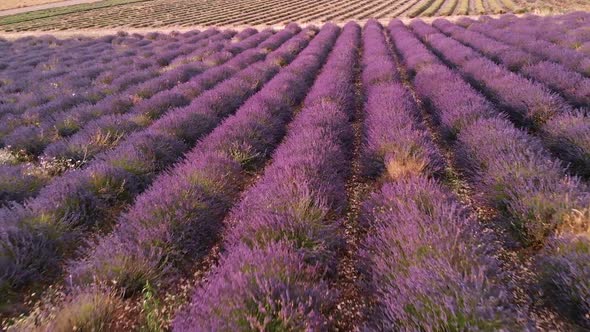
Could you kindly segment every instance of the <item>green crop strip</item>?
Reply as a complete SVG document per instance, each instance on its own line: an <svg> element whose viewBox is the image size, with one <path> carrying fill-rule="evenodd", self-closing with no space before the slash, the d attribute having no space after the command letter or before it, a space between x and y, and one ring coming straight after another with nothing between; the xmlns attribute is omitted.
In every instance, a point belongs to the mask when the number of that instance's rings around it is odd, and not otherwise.
<svg viewBox="0 0 590 332"><path fill-rule="evenodd" d="M39 19L47 18L64 15L111 7L135 3L151 1L152 0L107 0L99 2L82 4L70 6L47 9L12 15L0 18L0 25L6 25L31 21Z"/></svg>

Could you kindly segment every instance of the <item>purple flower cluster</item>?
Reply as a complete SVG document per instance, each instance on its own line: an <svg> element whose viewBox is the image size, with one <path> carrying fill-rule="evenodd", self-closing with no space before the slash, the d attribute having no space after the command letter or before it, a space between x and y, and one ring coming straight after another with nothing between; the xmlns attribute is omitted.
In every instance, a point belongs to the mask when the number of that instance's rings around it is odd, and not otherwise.
<svg viewBox="0 0 590 332"><path fill-rule="evenodd" d="M27 174L26 166L20 165L16 166L8 165L0 165L0 202L21 201L25 198L37 192L44 183L42 179L33 175Z"/></svg>
<svg viewBox="0 0 590 332"><path fill-rule="evenodd" d="M275 49L295 32L301 30L298 26L292 25L273 36L271 31L267 31L257 34L231 45L233 51L242 54L234 59L225 58L223 62L228 62L209 69L199 63L186 65L163 74L160 86L164 89L181 81L185 81L197 72L206 71L185 83L178 85L170 90L163 90L152 97L133 104L131 97L117 98L105 98L105 113L97 120L89 122L83 130L66 140L58 140L46 148L42 159L55 163L55 157L60 163L64 158L69 164L78 163L86 163L96 155L105 150L113 148L132 132L145 128L167 111L172 108L186 105L199 94L251 64L262 59L269 50ZM70 114L66 120L70 131L82 122L101 115L95 108L86 108ZM21 192L25 189L14 186L10 190ZM117 107L111 112L107 112L110 106ZM26 191L32 196L37 191ZM262 42L258 48L247 49L255 46ZM232 53L226 52L220 53L228 54L233 57ZM14 167L15 173L19 167Z"/></svg>
<svg viewBox="0 0 590 332"><path fill-rule="evenodd" d="M157 78L115 96L109 96L95 105L84 105L69 112L61 112L62 119L56 122L53 118L41 127L31 126L21 127L8 136L4 141L20 143L12 145L36 153L36 149L42 150L49 140L57 140L45 149L41 160L66 160L70 163L86 163L100 152L114 147L132 132L146 127L170 109L187 105L191 101L187 95L190 90L183 87L193 86L195 82L205 81L211 85L228 77L231 72L217 69L211 73L206 69L217 64L204 65L204 61L200 63L191 63L166 72ZM234 52L239 53L244 50L255 46L272 35L271 30L250 37L231 46ZM239 66L228 64L227 68L231 68L235 71L261 59L264 55L263 50L246 53L250 56L239 62ZM58 127L64 135L72 133L85 122L90 121L80 132L65 140L52 133L52 129L60 122L68 127ZM21 200L37 192L15 185L6 190L15 192L16 200ZM26 178L26 174L19 174L20 166L12 167L12 174L16 176L15 180ZM145 97L155 94L150 98L135 102L139 92ZM229 61L233 54L228 52L220 52L229 55L220 62ZM177 85L190 79L195 76L190 82ZM156 87L162 91L157 93ZM16 191L22 194L16 196ZM197 75L205 71L202 75Z"/></svg>
<svg viewBox="0 0 590 332"><path fill-rule="evenodd" d="M541 84L533 82L506 69L483 57L472 49L442 34L437 30L421 21L414 21L410 25L417 35L456 67L487 93L498 103L498 107L511 113L520 119L539 126L555 115L571 110L568 104L557 95L552 93Z"/></svg>
<svg viewBox="0 0 590 332"><path fill-rule="evenodd" d="M543 39L544 32L531 34L526 33L521 29L516 29L514 25L509 24L502 27L497 26L493 22L478 22L470 20L463 20L457 23L467 28L481 33L495 39L520 48L544 59L559 63L568 68L586 76L590 76L590 58L579 52L555 44L549 41ZM533 26L525 27L526 30L533 31L539 28ZM556 24L551 24L551 26L556 26ZM528 23L522 22L526 25Z"/></svg>
<svg viewBox="0 0 590 332"><path fill-rule="evenodd" d="M128 93L119 93L129 87L150 79L158 74L158 66L154 63L146 63L147 66L142 66L140 61L132 62L124 62L114 70L105 70L94 74L100 74L81 86L69 88L62 83L62 78L52 77L50 81L45 83L53 89L60 89L59 94L55 96L53 100L35 107L23 109L21 115L15 118L15 114L10 114L11 117L4 119L12 121L3 121L3 126L0 130L1 136L5 136L20 126L28 126L33 128L38 132L36 136L43 137L43 133L51 132L56 115L67 114L72 107L79 105L89 105L105 97L112 96L111 101L131 103ZM201 34L199 43L187 45L192 49L205 47L211 39L229 39L235 32L220 33L216 30L212 29ZM13 138L8 137L9 142L4 142L5 145L19 143L18 134ZM111 104L96 105L99 110ZM53 136L45 134L47 140ZM17 145L13 149L21 148ZM40 89L44 89L44 84ZM89 89L88 84L92 85ZM42 149L42 146L36 150Z"/></svg>
<svg viewBox="0 0 590 332"><path fill-rule="evenodd" d="M422 125L418 119L419 112L410 93L402 84L397 74L397 69L393 60L392 55L384 36L381 25L373 21L369 21L363 31L363 56L362 60L363 70L362 78L365 91L365 108L366 112L365 125L366 144L364 151L369 174L382 174L384 167L388 177L393 180L406 177L413 174L437 174L442 170L441 159ZM393 70L393 75L386 72L376 77L377 73L381 73L383 69Z"/></svg>
<svg viewBox="0 0 590 332"><path fill-rule="evenodd" d="M460 134L458 140L464 161L473 173L474 183L491 203L507 213L510 217L514 227L524 243L539 243L556 228L565 224L574 209L583 209L590 201L590 197L585 191L585 187L577 177L567 177L561 163L551 158L548 152L542 147L541 142L522 131L515 128L508 122L502 119L476 121Z"/></svg>
<svg viewBox="0 0 590 332"><path fill-rule="evenodd" d="M575 105L580 107L590 105L590 78L587 78L576 72L569 70L561 64L548 61L544 61L527 66L522 69L523 73L528 76L546 84L557 91L561 93L571 102Z"/></svg>
<svg viewBox="0 0 590 332"><path fill-rule="evenodd" d="M567 68L560 64L548 61L541 61L538 57L501 42L495 40L477 32L465 29L446 20L440 19L433 22L434 26L455 39L472 47L495 61L503 64L510 69L521 73L535 80L543 83L562 94L571 102L578 106L586 105L590 104L590 80L578 73Z"/></svg>
<svg viewBox="0 0 590 332"><path fill-rule="evenodd" d="M397 50L404 61L408 73L412 76L424 66L440 63L437 57L427 50L427 48L418 40L414 36L411 32L406 29L404 24L399 20L394 19L390 22L389 27L391 34L394 39L397 46Z"/></svg>
<svg viewBox="0 0 590 332"><path fill-rule="evenodd" d="M546 248L537 255L540 284L549 296L557 291L562 292L553 303L584 325L588 325L588 306L585 300L590 296L587 285L588 271L583 262L588 256L587 232L590 222L588 187L577 178L568 176L561 163L553 159L539 140L516 128L501 116L491 116L486 108L473 104L471 120L458 131L455 146L458 150L459 160L483 199L498 208L510 222L523 244L542 245ZM417 90L421 96L429 101L432 111L439 114L445 112L455 113L454 109L447 108L448 100L454 100L453 103L466 102L475 98L483 100L473 89L447 90L448 84L443 87L438 82L447 82L450 76L448 68L434 65L435 70L426 67L425 72L433 71L428 80L421 81L419 71L414 81ZM417 23L415 31L419 34L430 35L424 38L430 42L436 39L436 33L430 28ZM458 56L463 51L459 50L452 57ZM434 84L427 88L428 81Z"/></svg>
<svg viewBox="0 0 590 332"><path fill-rule="evenodd" d="M351 142L350 119L354 105L346 94L354 95L354 70L360 38L359 25L349 23L345 26L328 59L304 103L305 107L299 112L290 126L288 135L273 156L273 161L256 184L242 195L242 200L234 209L229 218L231 225L224 242L227 251L208 284L197 290L189 307L175 318L174 327L175 331L266 329L309 329L314 330L330 328L329 311L333 308L335 293L327 289L323 276L335 263L336 248L341 242L337 229L339 222L329 218L330 214L339 215L345 207L344 187L348 168L346 148Z"/></svg>
<svg viewBox="0 0 590 332"><path fill-rule="evenodd" d="M117 286L131 292L143 286L146 282L155 283L163 273L170 272L187 260L197 260L205 256L215 242L222 227L223 218L233 204L246 180L246 172L260 168L284 134L286 125L297 104L302 100L328 52L331 48L338 32L334 26L326 26L300 54L297 58L243 105L234 116L229 117L209 135L201 140L194 149L186 154L184 161L165 174L156 179L150 189L138 197L133 207L119 218L119 224L112 234L102 239L85 259L73 265L69 271L76 283L103 282L116 282Z"/></svg>
<svg viewBox="0 0 590 332"><path fill-rule="evenodd" d="M545 293L546 298L569 317L577 321L585 328L590 328L590 267L588 263L590 259L590 240L587 229L588 209L573 218L586 218L586 222L584 230L578 234L567 234L551 237L538 258L536 267L539 272L539 284Z"/></svg>
<svg viewBox="0 0 590 332"><path fill-rule="evenodd" d="M120 210L153 181L155 176L178 158L198 139L208 133L227 116L232 113L280 69L273 61L252 66L241 71L215 88L204 93L185 108L177 110L160 119L144 130L131 135L114 149L99 156L85 169L68 172L41 190L37 198L26 203L23 209L18 206L2 211L15 219L16 229L0 229L0 255L3 259L2 273L5 265L17 265L17 273L0 274L0 284L4 287L16 287L27 284L43 275L52 275L44 272L50 267L59 268L40 256L27 256L34 253L26 248L38 246L38 241L33 242L31 232L45 238L44 242L52 243L47 249L57 260L80 245L81 236L89 229L108 229ZM311 37L306 30L293 41L285 44L274 52L281 54L290 61ZM241 55L233 60L240 61Z"/></svg>
<svg viewBox="0 0 590 332"><path fill-rule="evenodd" d="M590 241L587 234L590 223L590 197L587 186L577 178L565 175L560 164L550 158L539 142L501 120L483 120L464 131L459 137L463 155L474 172L474 182L489 200L508 215L513 225L525 243L541 244L545 247L537 256L537 269L541 286L551 303L584 326L590 326L590 307L587 300L590 296L588 284L590 273L587 262L590 257ZM557 234L548 238L552 234Z"/></svg>
<svg viewBox="0 0 590 332"><path fill-rule="evenodd" d="M439 331L444 330L526 330L538 323L521 296L511 294L514 287L551 305L559 316L582 328L590 328L590 185L590 120L588 116L590 60L590 15L581 12L558 16L510 15L425 23L416 19L407 26L395 19L385 28L372 19L362 29L353 21L341 28L333 24L303 29L292 23L281 30L201 31L117 35L58 39L47 35L0 42L0 308L26 299L25 294L55 284L63 293L43 292L51 301L11 327L18 330L113 329L125 304L142 305L142 324L181 331L226 330L331 330L350 325L359 330ZM197 277L206 272L186 306L170 317L169 301L178 281ZM499 234L512 246L508 253L526 252L526 283L515 277L512 263L502 264L505 251L497 246ZM350 296L362 303L361 320L348 322ZM486 225L476 219L485 210ZM462 203L465 198L477 211Z"/></svg>
<svg viewBox="0 0 590 332"><path fill-rule="evenodd" d="M323 272L320 267L306 263L304 254L294 249L290 244L278 241L252 248L242 244L232 248L231 252L222 258L209 287L198 292L195 297L190 314L178 316L172 328L176 331L243 331L247 330L272 331L319 331L327 329L326 318L320 314L330 309L326 304L334 302L334 293L329 290L326 282L322 280Z"/></svg>
<svg viewBox="0 0 590 332"><path fill-rule="evenodd" d="M48 146L43 154L48 157L88 161L100 152L113 147L121 138L146 127L171 109L188 105L196 94L189 96L187 87L199 82L204 79L212 85L223 80L229 76L228 71L224 72L217 69L233 58L233 53L229 53L229 57L224 58L217 62L206 64L206 58L200 63L192 63L178 67L161 75L159 79L149 84L134 90L130 96L137 96L141 92L141 96L146 99L134 103L131 107L113 112L103 112L101 117L88 123L78 132L67 140L60 140ZM258 44L271 36L272 32L268 31L254 35L242 41L236 45L231 45L237 54L250 48L255 48ZM258 52L247 52L248 57L239 63L244 67L232 66L231 61L226 67L236 70L241 69L259 60L262 54ZM89 117L80 118L84 113L78 111L76 125L81 125ZM218 70L212 73L224 73L211 76L210 71L214 68ZM220 53L216 51L211 57ZM96 110L92 115L97 116ZM131 101L134 97L127 97Z"/></svg>
<svg viewBox="0 0 590 332"><path fill-rule="evenodd" d="M566 113L556 116L548 121L541 129L541 137L545 145L557 156L562 160L570 163L570 169L577 174L585 178L590 178L590 119L584 111L575 111Z"/></svg>
<svg viewBox="0 0 590 332"><path fill-rule="evenodd" d="M42 87L42 92L52 93L45 97L52 97L61 88L73 88L88 83L102 72L111 70L120 65L128 64L128 58L134 56L134 52L130 52L118 49L118 45L132 48L138 51L157 49L163 44L159 42L142 43L141 37L105 38L90 39L86 38L74 38L61 40L48 36L44 36L37 38L23 38L10 43L3 51L3 55L6 65L1 74L3 83L1 88L3 93L11 93L18 99L20 94L40 94L39 88Z"/></svg>
<svg viewBox="0 0 590 332"><path fill-rule="evenodd" d="M365 92L373 86L377 86L381 83L388 84L386 83L401 82L400 75L392 59L392 52L385 39L382 26L373 20L369 20L363 29L362 75L362 81Z"/></svg>
<svg viewBox="0 0 590 332"><path fill-rule="evenodd" d="M503 118L490 116L487 112L482 112L482 107L472 108L473 120L459 131L458 140L462 161L466 166L468 172L476 178L474 182L491 202L507 212L512 218L514 225L525 242L538 242L545 238L548 233L564 222L564 218L571 213L571 209L584 208L589 196L585 192L585 187L577 178L567 176L561 164L553 159L543 147L539 140L516 128ZM437 113L448 111L443 98L469 100L472 95L477 95L476 91L463 89L461 99L451 91L437 98L431 91L435 88L423 89L417 76L415 82L417 90L429 100ZM429 29L417 23L417 30L425 31ZM428 36L429 41L435 40L435 34ZM445 76L440 76L434 81L438 81ZM439 89L439 92L446 92L446 89ZM499 154L503 158L496 158Z"/></svg>
<svg viewBox="0 0 590 332"><path fill-rule="evenodd" d="M478 229L476 220L467 214L454 197L444 190L435 181L420 176L402 179L386 184L363 204L362 216L367 223L369 235L365 241L362 255L369 289L375 296L378 302L371 320L374 330L429 331L452 330L496 330L500 329L517 330L521 328L517 322L518 315L510 304L507 290L498 280L498 263L491 257L489 245L480 245L486 242L486 236Z"/></svg>
<svg viewBox="0 0 590 332"><path fill-rule="evenodd" d="M425 59L420 69L415 75L413 82L416 90L427 106L436 105L437 112L434 112L433 117L442 127L442 133L451 139L466 126L481 117L494 117L495 113L492 104L479 94L456 73L445 66L399 21L393 20L389 26L389 31L397 51L402 55L404 63L407 67L412 66L407 63L414 58ZM446 84L440 84L441 80ZM419 47L413 45L420 45Z"/></svg>
<svg viewBox="0 0 590 332"><path fill-rule="evenodd" d="M381 165L387 183L363 203L361 218L368 235L363 242L360 264L368 294L376 301L369 311L368 328L376 330L447 330L492 329L510 326L516 327L515 314L507 307L507 291L495 281L497 272L496 263L489 255L487 246L478 246L482 236L475 220L461 208L455 199L433 180L442 169L442 159L420 120L417 108L412 97L399 81L378 82L366 81L365 130L368 152L384 155L376 163ZM380 49L389 66L394 66L380 24L370 20L364 28L363 43L364 47L363 68L371 73L384 64L372 60L374 49Z"/></svg>
<svg viewBox="0 0 590 332"><path fill-rule="evenodd" d="M518 70L529 64L538 62L539 58L529 53L486 36L475 31L465 29L444 19L437 19L431 24L435 27L454 38L476 49L497 62L501 62L511 70Z"/></svg>
<svg viewBox="0 0 590 332"><path fill-rule="evenodd" d="M442 131L447 137L452 138L464 128L468 126L474 121L480 118L488 118L496 116L492 104L488 101L467 83L463 80L459 74L450 70L446 67L441 65L434 65L418 73L414 79L414 83L416 90L429 106L435 106L438 111L433 114L436 119L442 126ZM441 85L439 80L444 80L445 84Z"/></svg>
<svg viewBox="0 0 590 332"><path fill-rule="evenodd" d="M531 81L507 70L487 59L482 57L476 52L460 43L437 32L427 34L420 31L433 29L422 22L416 21L411 25L423 39L450 62L457 66L460 71L495 100L498 107L507 112L520 123L526 123L539 130L543 140L554 153L573 165L572 169L579 174L587 176L590 172L590 141L585 133L590 132L590 122L579 112L574 112L568 104L558 96L552 93L542 85ZM564 122L572 125L569 127L563 126Z"/></svg>
<svg viewBox="0 0 590 332"><path fill-rule="evenodd" d="M557 45L565 46L574 49L576 48L575 44L569 44L572 42L583 42L589 40L589 34L587 29L588 13L581 11L563 15L549 16L544 16L528 15L522 18L514 16L505 16L496 21L492 20L490 23L499 28L509 28L520 34L524 34L533 38L549 41Z"/></svg>
<svg viewBox="0 0 590 332"><path fill-rule="evenodd" d="M136 102L137 98L148 98L152 94L161 90L169 89L179 82L184 82L205 69L199 64L190 64L159 75L155 68L141 71L132 71L112 79L105 83L112 92L106 93L101 91L98 96L107 96L94 104L77 100L68 107L63 103L63 98L56 100L60 104L51 103L51 102L25 112L18 118L4 126L7 131L9 127L16 129L11 133L6 135L3 140L4 145L10 146L12 150L22 150L34 155L40 154L47 145L54 141L62 139L62 135L67 136L82 127L86 122L104 115L122 113L128 111ZM234 32L220 33L212 29L210 33L205 32L201 45L195 43L194 47L206 48L207 43L212 39L219 39L226 40L232 36ZM60 128L63 121L67 121L66 131L59 131L55 132L54 128ZM205 36L215 34L209 39ZM24 126L18 127L19 123ZM152 90L147 90L150 86Z"/></svg>

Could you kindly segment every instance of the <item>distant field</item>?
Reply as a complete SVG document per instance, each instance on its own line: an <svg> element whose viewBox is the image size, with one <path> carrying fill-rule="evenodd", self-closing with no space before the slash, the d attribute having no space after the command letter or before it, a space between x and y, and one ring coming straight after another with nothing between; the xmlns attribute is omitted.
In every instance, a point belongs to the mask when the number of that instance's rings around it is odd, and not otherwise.
<svg viewBox="0 0 590 332"><path fill-rule="evenodd" d="M104 0L99 2L89 3L83 3L69 6L52 8L16 14L8 16L0 17L0 26L5 26L13 24L25 24L28 22L36 21L43 19L53 19L59 22L61 19L66 19L68 15L76 16L86 12L95 10L111 8L117 6L140 2L151 1L149 0Z"/></svg>
<svg viewBox="0 0 590 332"><path fill-rule="evenodd" d="M415 17L472 15L533 12L538 13L555 13L589 9L590 5L586 0L570 0L566 1L552 0L368 0L296 0L287 2L275 0L264 1L258 0L124 0L106 0L101 2L33 12L0 18L0 30L12 32L81 29L174 27L215 25L222 26L283 25L290 22L319 24L330 21L343 22L350 20L364 20L369 18L386 19L397 17Z"/></svg>
<svg viewBox="0 0 590 332"><path fill-rule="evenodd" d="M494 14L523 11L525 0L372 0L368 1L354 0L298 0L286 2L280 1L240 0L236 1L222 0L207 1L199 0L157 0L132 3L128 0L119 0L116 4L111 0L112 4L107 7L95 8L88 6L78 6L79 10L70 10L66 13L55 12L51 13L36 12L28 15L17 15L0 20L1 30L12 31L85 29L116 27L152 27L210 25L278 25L290 22L307 23L319 23L329 21L344 21L352 19L360 20L371 18L385 19L396 17L467 15ZM104 2L93 5L97 7Z"/></svg>
<svg viewBox="0 0 590 332"><path fill-rule="evenodd" d="M527 0L526 3L525 10L528 12L541 13L551 13L569 11L573 10L577 10L590 11L590 1L586 0Z"/></svg>
<svg viewBox="0 0 590 332"><path fill-rule="evenodd" d="M44 4L53 3L62 1L64 0L3 0L0 4L0 10L19 8L32 6Z"/></svg>

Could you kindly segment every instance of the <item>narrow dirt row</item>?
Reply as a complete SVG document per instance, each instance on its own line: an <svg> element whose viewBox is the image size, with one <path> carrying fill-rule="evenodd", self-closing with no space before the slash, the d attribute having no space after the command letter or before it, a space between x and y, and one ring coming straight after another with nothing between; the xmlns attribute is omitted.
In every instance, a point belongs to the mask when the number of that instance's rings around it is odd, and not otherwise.
<svg viewBox="0 0 590 332"><path fill-rule="evenodd" d="M352 125L354 138L351 153L351 173L346 185L348 204L345 218L342 225L344 229L344 237L346 242L344 251L340 254L336 280L334 286L340 291L341 295L337 308L336 315L338 319L336 326L338 331L352 331L356 327L361 326L365 318L365 313L368 303L368 299L359 286L360 278L358 271L358 255L360 243L364 235L359 225L360 209L361 204L371 189L371 182L363 175L362 164L363 128L364 124L364 99L362 91L360 61L363 49L361 45L358 57L359 61L355 70L355 100L356 105Z"/></svg>

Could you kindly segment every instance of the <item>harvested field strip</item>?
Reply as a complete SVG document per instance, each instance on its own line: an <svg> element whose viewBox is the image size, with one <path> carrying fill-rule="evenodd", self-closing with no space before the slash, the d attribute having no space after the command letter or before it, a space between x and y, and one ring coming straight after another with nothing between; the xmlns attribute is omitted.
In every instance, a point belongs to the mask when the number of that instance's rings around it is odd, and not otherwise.
<svg viewBox="0 0 590 332"><path fill-rule="evenodd" d="M27 16L11 16L0 19L0 28L5 31L58 30L127 27L203 26L212 25L220 26L233 25L268 25L292 22L306 22L321 23L332 20L339 22L344 22L349 19L367 19L372 17L384 19L400 16L413 17L422 15L431 16L437 14L446 15L474 13L469 8L469 1L484 1L482 0L396 0L392 1L380 0L361 1L357 0L346 1L308 0L298 0L286 2L276 1L243 0L233 1L219 0L194 2L190 0L156 0L127 3L123 0L107 0L113 3L111 6L85 7L77 12L75 7L66 11L54 14L41 12ZM505 10L518 10L517 6L509 0L485 0L491 1L486 13L498 13ZM500 1L506 1L505 8Z"/></svg>
<svg viewBox="0 0 590 332"><path fill-rule="evenodd" d="M469 8L469 1L471 0L459 0L459 1L453 13L455 14L453 15L464 15L473 14L477 15L478 14L472 13L470 13ZM443 14L440 15L444 16Z"/></svg>
<svg viewBox="0 0 590 332"><path fill-rule="evenodd" d="M275 19L267 20L264 18L260 18L255 22L258 24L267 24L271 25L278 24L283 24L287 22L296 21L307 22L305 21L308 17L312 17L320 12L337 8L341 5L341 1L319 0L316 5L309 6L302 10L293 11L293 12L287 15L279 17Z"/></svg>
<svg viewBox="0 0 590 332"><path fill-rule="evenodd" d="M365 4L364 2L357 0L350 1L340 1L340 5L331 11L321 11L314 15L305 17L306 22L323 21L327 20L327 17L335 17L339 13L346 12L347 6L354 6L359 7L357 6Z"/></svg>
<svg viewBox="0 0 590 332"><path fill-rule="evenodd" d="M470 13L476 15L480 15L485 13L484 1L482 0L470 0Z"/></svg>
<svg viewBox="0 0 590 332"><path fill-rule="evenodd" d="M422 12L422 15L425 16L434 16L434 14L438 12L445 3L453 2L452 0L450 1L440 0L436 0L430 5L429 5L427 9Z"/></svg>
<svg viewBox="0 0 590 332"><path fill-rule="evenodd" d="M227 24L241 23L248 24L248 19L259 17L263 13L267 13L267 8L258 6L253 10L247 12L241 11L242 13L235 16L228 16L222 17L215 19L210 19L203 24L218 24L222 25ZM302 3L305 3L305 0L297 0L287 4L271 3L268 8L273 15L291 11L296 8L300 7Z"/></svg>
<svg viewBox="0 0 590 332"><path fill-rule="evenodd" d="M356 17L357 19L361 19L378 18L382 12L391 8L392 7L391 2L386 1L381 4L382 5L374 6L371 9L360 14L355 16L351 16L352 19L352 17ZM396 4L396 6L400 6L403 1L405 0L399 0Z"/></svg>
<svg viewBox="0 0 590 332"><path fill-rule="evenodd" d="M509 12L514 11L514 10L516 7L515 3L511 0L501 0L502 3L505 9Z"/></svg>
<svg viewBox="0 0 590 332"><path fill-rule="evenodd" d="M433 3L439 0L421 0L418 2L405 13L407 16L412 18L420 15L421 14L433 5Z"/></svg>
<svg viewBox="0 0 590 332"><path fill-rule="evenodd" d="M447 16L452 14L455 12L455 8L457 8L457 0L452 0L454 1L446 1L441 7L437 14L441 16ZM463 14L464 16L467 12L465 11L465 14Z"/></svg>
<svg viewBox="0 0 590 332"><path fill-rule="evenodd" d="M376 7L379 8L379 6L391 4L390 2L386 1L379 1L373 4L369 5L362 5L362 4L355 8L348 8L347 7L348 11L343 11L340 15L327 16L327 19L334 19L338 21L345 21L352 18L356 18L360 16L367 16L367 12L374 10Z"/></svg>
<svg viewBox="0 0 590 332"><path fill-rule="evenodd" d="M337 6L334 1L318 0L315 5L309 5L303 6L294 10L290 10L286 12L277 12L270 15L266 17L258 17L252 20L251 24L258 25L262 25L267 24L271 25L276 24L284 24L293 21L301 21L307 16L320 10L327 10L327 8L333 8ZM319 10L318 7L323 7Z"/></svg>
<svg viewBox="0 0 590 332"><path fill-rule="evenodd" d="M488 5L489 11L495 14L498 13L502 13L504 12L504 8L503 10L500 0L486 0Z"/></svg>
<svg viewBox="0 0 590 332"><path fill-rule="evenodd" d="M388 11L384 14L379 16L382 17L390 17L388 16L394 17L401 16L403 12L404 13L411 7L415 4L421 0L409 0L405 1L401 1L399 6L397 6L392 10Z"/></svg>
<svg viewBox="0 0 590 332"><path fill-rule="evenodd" d="M31 21L44 18L65 15L98 9L105 8L133 3L145 2L150 0L106 0L98 3L94 3L77 5L44 10L4 17L0 17L0 25L11 24L10 23Z"/></svg>

